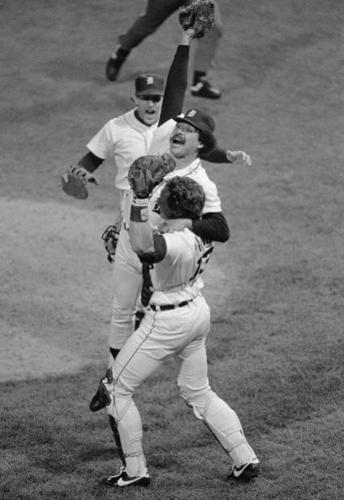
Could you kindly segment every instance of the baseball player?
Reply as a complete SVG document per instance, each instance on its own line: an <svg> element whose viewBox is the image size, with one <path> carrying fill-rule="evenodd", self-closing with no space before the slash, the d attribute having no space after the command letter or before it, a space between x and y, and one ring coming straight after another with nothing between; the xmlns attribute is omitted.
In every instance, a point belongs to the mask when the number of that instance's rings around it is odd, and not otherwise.
<svg viewBox="0 0 344 500"><path fill-rule="evenodd" d="M250 165L250 157L243 151L226 151L216 146L216 140L214 134L214 121L208 114L198 110L190 110L186 119L182 120L182 115L176 119L167 119L154 131L150 152L162 154L169 150L175 160L176 172L180 175L189 175L201 183L206 193L206 201L202 220L193 222L181 219L173 221L175 227L192 227L197 234L207 240L223 242L229 238L229 231L227 223L222 213L221 205L215 184L210 180L201 164L200 157L216 162L239 163ZM130 192L128 192L123 205L123 219L119 236L113 268L114 289L109 341L109 348L111 356L115 358L127 338L134 330L135 313L142 284L142 272L141 263L131 248L128 233L129 222ZM187 70L187 50L182 50L178 47L176 56L169 71L161 114L166 116L171 115L173 110L179 112L183 103L183 95L176 83L184 80ZM98 388L90 403L90 409L97 412L105 406ZM179 68L179 74L174 70ZM172 92L175 87L177 92ZM195 122L190 125L190 120ZM176 79L177 74L180 78Z"/></svg>
<svg viewBox="0 0 344 500"><path fill-rule="evenodd" d="M109 260L112 261L123 216L123 208L129 192L129 187L126 176L130 165L137 158L148 153L156 129L166 122L171 123L171 118L182 111L187 82L188 63L190 52L190 44L194 34L192 29L182 32L182 41L177 47L176 53L169 71L164 95L164 83L161 76L149 73L140 75L135 79L135 107L123 115L109 120L93 138L87 143L88 153L79 160L78 165L70 168L67 175L75 179L81 178L88 182L99 184L93 173L106 161L116 171L115 186L120 192L120 209L118 218L114 225L110 227L104 235L106 249L109 253ZM248 155L241 151L232 151L216 147L208 154L203 154L201 150L199 155L209 162L246 164L250 161ZM64 190L69 194L76 196L73 192L69 192L64 185ZM168 141L164 140L166 149ZM159 137L154 142L159 143Z"/></svg>
<svg viewBox="0 0 344 500"><path fill-rule="evenodd" d="M144 266L148 266L149 272L144 279L142 301L146 308L146 313L139 327L127 341L112 364L112 379L106 388L108 392L108 410L117 424L125 464L118 474L108 476L102 480L108 486L125 487L133 485L148 486L150 479L142 446L142 426L140 416L132 397L141 384L171 355L175 355L179 360L178 388L181 396L193 410L195 416L204 422L233 461L230 478L247 481L259 475L260 465L255 453L245 438L238 416L210 387L207 374L206 339L210 329L210 309L200 291L197 283L199 274L203 271L212 251L212 244L207 242L188 229L162 233L154 231L147 215L149 200L140 198L133 179L134 198L131 205L129 236L132 247ZM175 176L165 183L158 200L160 215L165 221L182 218L200 221L206 196L201 186L189 176ZM143 292L149 290L148 295Z"/></svg>
<svg viewBox="0 0 344 500"><path fill-rule="evenodd" d="M225 218L222 212L221 205L216 186L209 178L201 163L199 152L202 148L211 149L216 141L213 133L214 129L214 121L209 114L200 110L191 109L184 115L179 116L167 123L169 129L171 122L175 124L170 139L169 151L175 160L175 169L166 175L165 180L169 179L175 175L191 177L201 184L205 192L206 198L201 220L181 219L173 220L174 229L179 229L187 227L206 240L224 242L229 239L229 229ZM115 357L127 338L133 331L133 319L136 305L142 285L142 271L141 264L136 254L132 251L129 240L129 208L124 210L124 218L118 242L113 270L114 281L115 285L113 295L112 317L111 321L109 343L111 353ZM161 221L157 212L156 203L163 183L153 192L150 206L152 223L157 226ZM164 147L165 139L165 133L157 138L162 139L162 145L153 143L153 149L159 149ZM127 202L131 201L130 194L127 198Z"/></svg>
<svg viewBox="0 0 344 500"><path fill-rule="evenodd" d="M119 43L106 65L106 76L111 81L117 80L118 75L123 64L133 48L139 45L145 38L153 33L163 24L165 20L186 3L186 0L148 0L146 6L145 12L140 16L137 19L124 35L119 36ZM218 2L215 1L215 20L214 27L202 38L197 42L194 57L194 65L193 80L190 93L194 96L212 99L219 99L222 93L210 83L207 76L209 70L213 64L216 52L222 33L222 21Z"/></svg>

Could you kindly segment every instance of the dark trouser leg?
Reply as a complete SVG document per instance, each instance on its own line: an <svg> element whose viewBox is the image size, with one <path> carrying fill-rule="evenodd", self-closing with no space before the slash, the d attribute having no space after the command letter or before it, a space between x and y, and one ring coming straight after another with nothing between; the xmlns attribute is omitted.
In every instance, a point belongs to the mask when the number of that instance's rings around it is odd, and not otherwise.
<svg viewBox="0 0 344 500"><path fill-rule="evenodd" d="M148 36L155 32L158 27L183 4L183 0L148 0L145 12L137 18L133 25L129 28L127 32L119 37L119 43L122 49L128 52L139 44Z"/></svg>

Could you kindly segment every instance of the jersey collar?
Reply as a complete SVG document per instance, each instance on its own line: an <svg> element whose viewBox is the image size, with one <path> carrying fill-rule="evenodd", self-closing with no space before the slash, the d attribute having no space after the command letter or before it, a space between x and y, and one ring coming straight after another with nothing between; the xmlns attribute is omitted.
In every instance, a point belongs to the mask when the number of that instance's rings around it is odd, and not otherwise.
<svg viewBox="0 0 344 500"><path fill-rule="evenodd" d="M136 107L125 114L124 117L129 126L136 130L140 132L147 132L145 131L150 130L152 131L156 129L158 124L157 122L154 124L149 126L138 120L135 115L135 111Z"/></svg>
<svg viewBox="0 0 344 500"><path fill-rule="evenodd" d="M165 175L164 180L168 180L176 176L185 176L189 175L195 171L202 166L199 158L196 158L192 163L185 167L181 169L177 169Z"/></svg>

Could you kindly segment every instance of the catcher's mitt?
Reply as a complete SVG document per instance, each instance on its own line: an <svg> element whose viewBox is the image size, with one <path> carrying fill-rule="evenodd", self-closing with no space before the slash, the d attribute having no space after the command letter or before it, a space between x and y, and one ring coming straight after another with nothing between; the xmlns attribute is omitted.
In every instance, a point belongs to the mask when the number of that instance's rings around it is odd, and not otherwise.
<svg viewBox="0 0 344 500"><path fill-rule="evenodd" d="M98 181L92 174L82 167L76 166L71 166L67 172L61 177L62 189L67 195L72 196L78 199L86 199L88 195L87 183L90 182L97 185L100 183Z"/></svg>
<svg viewBox="0 0 344 500"><path fill-rule="evenodd" d="M193 38L201 38L214 26L214 4L212 0L189 0L180 8L179 15L179 22L185 32L189 29L193 29L194 33Z"/></svg>
<svg viewBox="0 0 344 500"><path fill-rule="evenodd" d="M130 186L133 191L136 198L146 198L150 196L154 188L159 184L160 184L166 174L174 170L175 166L175 162L172 156L168 154L162 155L149 155L140 157L131 164L128 173L128 179Z"/></svg>

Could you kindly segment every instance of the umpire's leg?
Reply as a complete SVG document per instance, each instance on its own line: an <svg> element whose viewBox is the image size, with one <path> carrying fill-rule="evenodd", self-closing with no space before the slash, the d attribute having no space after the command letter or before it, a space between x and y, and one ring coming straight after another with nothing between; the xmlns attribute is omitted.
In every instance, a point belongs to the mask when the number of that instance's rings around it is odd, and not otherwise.
<svg viewBox="0 0 344 500"><path fill-rule="evenodd" d="M139 44L148 36L155 32L160 25L184 3L184 0L148 0L145 12L139 16L125 34L119 36L119 43L122 49L128 52Z"/></svg>

